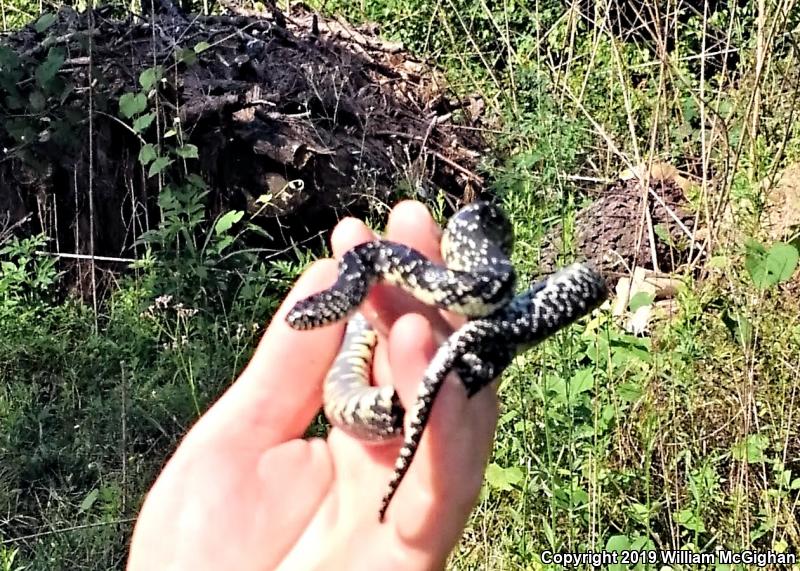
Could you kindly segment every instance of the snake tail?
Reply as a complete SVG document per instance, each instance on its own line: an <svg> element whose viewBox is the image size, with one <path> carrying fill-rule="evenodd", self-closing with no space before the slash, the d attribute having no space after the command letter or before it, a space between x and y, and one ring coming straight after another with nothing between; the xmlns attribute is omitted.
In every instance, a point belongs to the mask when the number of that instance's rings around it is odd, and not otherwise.
<svg viewBox="0 0 800 571"><path fill-rule="evenodd" d="M437 351L423 377L402 447L397 458L393 475L380 507L379 518L382 523L391 502L408 471L429 420L434 400L447 376L466 355L470 355L489 365L484 368L492 374L482 378L474 376L466 387L470 397L502 373L515 355L551 336L600 305L607 298L607 287L604 279L588 265L575 264L560 271L532 287L527 293L519 295L506 307L487 318L471 321L453 333ZM516 350L507 351L509 345Z"/></svg>

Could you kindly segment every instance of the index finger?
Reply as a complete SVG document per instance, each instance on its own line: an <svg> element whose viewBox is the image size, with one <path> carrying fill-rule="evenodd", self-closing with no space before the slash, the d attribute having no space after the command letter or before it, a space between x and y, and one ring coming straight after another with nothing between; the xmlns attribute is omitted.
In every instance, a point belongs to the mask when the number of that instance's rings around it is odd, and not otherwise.
<svg viewBox="0 0 800 571"><path fill-rule="evenodd" d="M387 225L386 239L400 243L415 249L426 258L436 263L442 264L439 248L441 230L432 217L428 209L422 203L415 201L404 201L392 208ZM408 313L417 313L427 318L440 336L449 332L450 326L443 318L438 308L424 304L407 293L395 287L379 283L373 287L361 310L382 336L386 336L394 323L399 317ZM351 225L339 224L332 236L332 246L337 258L341 257L347 250L374 237L364 226L360 233Z"/></svg>
<svg viewBox="0 0 800 571"><path fill-rule="evenodd" d="M294 438L301 437L321 407L322 381L332 362L341 342L343 323L306 331L293 330L285 321L285 317L291 307L300 299L327 287L336 277L336 264L334 260L326 259L314 263L299 279L276 313L245 370L226 392L198 422L187 437L218 440L222 439L241 447L243 442L251 443L263 449Z"/></svg>

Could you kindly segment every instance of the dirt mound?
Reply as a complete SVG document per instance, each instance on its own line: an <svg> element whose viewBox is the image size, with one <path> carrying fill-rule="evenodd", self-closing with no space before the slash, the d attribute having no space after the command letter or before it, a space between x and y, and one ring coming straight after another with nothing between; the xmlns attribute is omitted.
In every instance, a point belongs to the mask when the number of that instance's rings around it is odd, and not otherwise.
<svg viewBox="0 0 800 571"><path fill-rule="evenodd" d="M681 177L672 166L664 164L653 164L647 178L642 168L638 174L630 173L607 187L596 200L576 214L570 244L578 258L590 261L603 271L607 278L615 283L617 279L632 272L635 266L668 272L698 256L699 241L691 242L695 232L695 214L691 211L685 193L690 181ZM564 252L563 241L564 229L559 223L544 242L541 261L542 272L549 272L556 268L559 255ZM646 189L642 183L645 177L649 181Z"/></svg>

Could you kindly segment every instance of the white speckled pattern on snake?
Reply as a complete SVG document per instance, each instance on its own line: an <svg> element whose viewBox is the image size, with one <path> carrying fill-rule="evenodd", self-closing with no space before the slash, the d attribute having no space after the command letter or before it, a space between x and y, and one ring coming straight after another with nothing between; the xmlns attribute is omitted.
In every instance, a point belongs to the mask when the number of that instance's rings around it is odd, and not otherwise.
<svg viewBox="0 0 800 571"><path fill-rule="evenodd" d="M605 280L588 265L575 264L552 275L514 297L515 273L509 258L513 242L511 225L502 210L486 202L476 202L461 209L450 219L443 235L441 249L446 266L435 264L410 247L384 240L377 240L360 245L347 252L340 262L338 279L332 287L298 302L287 315L287 322L296 329L310 329L350 317L342 347L324 383L324 409L332 424L361 439L382 440L404 434L404 442L397 459L393 476L378 514L382 522L392 499L409 468L427 424L434 401L448 373L455 371L471 397L501 374L516 355L578 319L599 305L608 296ZM398 286L424 303L465 315L472 320L454 332L437 351L424 373L413 409L405 412L393 387L373 387L369 382L375 334L363 317L356 312L372 285L380 280ZM408 428L403 430L405 416Z"/></svg>

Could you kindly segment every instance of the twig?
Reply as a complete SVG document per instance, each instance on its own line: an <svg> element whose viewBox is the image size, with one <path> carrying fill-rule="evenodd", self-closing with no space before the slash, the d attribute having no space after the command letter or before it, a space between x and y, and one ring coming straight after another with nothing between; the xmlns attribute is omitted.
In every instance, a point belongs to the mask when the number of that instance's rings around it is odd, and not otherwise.
<svg viewBox="0 0 800 571"><path fill-rule="evenodd" d="M46 531L8 539L0 540L0 545L4 545L57 534L104 526L115 525L134 522L137 518L126 518L107 522L99 522Z"/></svg>
<svg viewBox="0 0 800 571"><path fill-rule="evenodd" d="M94 44L93 37L95 29L94 22L94 0L90 0L89 8L87 16L90 33L89 37L88 50L89 65L87 71L88 91L88 186L89 212L89 240L92 257L90 261L91 272L92 298L94 314L94 333L97 334L99 330L98 309L98 302L95 261L94 256L96 251L95 244L95 220L94 195L95 191L94 178L95 159L94 152L94 84L93 74Z"/></svg>
<svg viewBox="0 0 800 571"><path fill-rule="evenodd" d="M657 202L661 205L676 224L692 242L692 244L698 246L699 255L705 253L705 247L701 244L697 243L693 232L689 230L677 215L653 189L648 186L648 190L651 196L653 196Z"/></svg>
<svg viewBox="0 0 800 571"><path fill-rule="evenodd" d="M612 179L603 177L594 177L577 175L563 174L558 174L559 178L562 178L569 181L580 182L589 182L605 184L609 184L616 182Z"/></svg>
<svg viewBox="0 0 800 571"><path fill-rule="evenodd" d="M437 151L430 148L426 148L427 151L446 164L457 170L469 178L481 184L484 182L483 178L475 173L453 161ZM397 136L407 139L420 141L424 144L425 140L424 137L396 131L383 130L381 131L376 131L372 134L379 136Z"/></svg>
<svg viewBox="0 0 800 571"><path fill-rule="evenodd" d="M54 256L52 257L83 260L92 260L106 262L133 263L139 261L139 259L102 256L87 254L81 254L65 253L41 251L36 251L37 255Z"/></svg>
<svg viewBox="0 0 800 571"><path fill-rule="evenodd" d="M127 389L126 385L127 379L125 361L121 359L120 363L121 381L120 385L121 395L121 451L120 451L122 470L121 476L122 498L122 511L126 509L128 493L127 483L127 417Z"/></svg>
<svg viewBox="0 0 800 571"><path fill-rule="evenodd" d="M99 30L92 29L90 30L80 30L57 36L51 36L46 38L42 42L20 54L23 58L33 56L46 50L56 45L68 43L74 39L87 39L100 34Z"/></svg>

